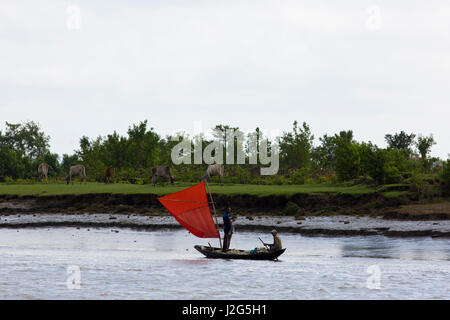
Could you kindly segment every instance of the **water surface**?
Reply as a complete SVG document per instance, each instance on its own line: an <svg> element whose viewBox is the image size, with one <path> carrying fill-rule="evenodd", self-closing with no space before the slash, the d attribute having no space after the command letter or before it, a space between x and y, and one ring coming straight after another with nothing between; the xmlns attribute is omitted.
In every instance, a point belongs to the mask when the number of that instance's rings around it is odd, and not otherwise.
<svg viewBox="0 0 450 320"><path fill-rule="evenodd" d="M215 260L205 259L192 245L210 243L218 247L218 239L199 239L183 230L164 230L148 232L123 229L45 228L27 229L0 229L0 299L450 299L450 240L426 238L389 238L381 236L359 237L303 237L296 234L279 234L287 251L280 258L280 262L264 261ZM250 249L261 245L257 237L271 242L271 234L248 232L240 232L233 235L231 247ZM81 287L67 285L68 269L74 266L80 270ZM379 282L373 282L374 271L380 270Z"/></svg>

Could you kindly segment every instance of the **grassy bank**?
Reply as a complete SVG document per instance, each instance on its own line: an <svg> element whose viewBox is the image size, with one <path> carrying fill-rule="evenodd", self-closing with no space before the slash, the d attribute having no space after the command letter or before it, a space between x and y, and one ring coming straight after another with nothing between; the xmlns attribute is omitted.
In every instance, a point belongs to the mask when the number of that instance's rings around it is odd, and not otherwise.
<svg viewBox="0 0 450 320"><path fill-rule="evenodd" d="M52 183L54 184L0 184L0 195L33 196L73 195L107 193L118 194L154 194L161 195L176 192L193 185L194 184L179 184L160 186L128 184L114 184L92 183L82 184L76 183L72 185ZM209 184L211 192L219 194L232 195L243 194L260 196L281 195L289 196L295 194L335 193L362 195L376 192L375 188L363 185L349 186L343 186L327 184L285 185L268 185L214 184Z"/></svg>
<svg viewBox="0 0 450 320"><path fill-rule="evenodd" d="M417 192L411 192L409 185L397 184L374 187L363 185L348 186L344 185L320 184L290 185L269 185L211 184L210 189L215 194L214 199L219 210L230 204L238 215L245 214L292 215L297 216L308 215L312 216L333 214L342 215L380 215L388 218L401 219L450 219L450 203L448 198L419 199ZM179 191L192 185L184 183L154 187L150 185L89 183L68 185L55 183L43 184L0 184L0 214L23 213L114 213L167 214L157 199L159 196Z"/></svg>

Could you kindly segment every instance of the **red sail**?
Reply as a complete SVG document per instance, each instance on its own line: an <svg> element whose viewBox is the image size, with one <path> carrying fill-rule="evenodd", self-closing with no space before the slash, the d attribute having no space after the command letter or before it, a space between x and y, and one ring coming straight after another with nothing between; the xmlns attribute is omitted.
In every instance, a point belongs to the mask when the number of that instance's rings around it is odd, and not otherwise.
<svg viewBox="0 0 450 320"><path fill-rule="evenodd" d="M175 218L179 223L193 234L201 238L219 238L219 234L213 221L210 210L205 189L205 183L203 182L196 185L178 192L158 198L158 199L164 206Z"/></svg>

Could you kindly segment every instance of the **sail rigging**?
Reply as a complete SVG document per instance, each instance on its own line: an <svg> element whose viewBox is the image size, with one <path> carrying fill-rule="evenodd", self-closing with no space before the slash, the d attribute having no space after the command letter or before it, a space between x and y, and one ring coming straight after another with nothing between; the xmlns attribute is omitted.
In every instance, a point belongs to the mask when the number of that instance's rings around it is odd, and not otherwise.
<svg viewBox="0 0 450 320"><path fill-rule="evenodd" d="M197 237L204 238L219 238L220 236L212 218L206 193L205 187L205 183L202 182L198 184L178 192L177 192L158 198L161 203L174 217L180 224Z"/></svg>

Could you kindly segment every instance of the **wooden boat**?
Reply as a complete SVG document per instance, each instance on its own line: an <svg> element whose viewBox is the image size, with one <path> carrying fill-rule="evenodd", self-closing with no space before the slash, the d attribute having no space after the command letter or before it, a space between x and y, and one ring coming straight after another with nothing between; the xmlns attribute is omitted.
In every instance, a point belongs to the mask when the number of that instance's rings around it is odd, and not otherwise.
<svg viewBox="0 0 450 320"><path fill-rule="evenodd" d="M222 247L222 244L218 227L217 216L215 215L216 224L214 224L209 205L211 203L215 213L215 206L210 192L211 202L208 202L206 191L207 185L205 182L201 183L177 192L158 198L161 203L181 225L194 235L201 238L219 238L220 243L220 247ZM250 251L244 250L230 250L223 253L221 248L218 248L196 245L194 248L209 258L239 259L260 260L274 260L279 256L284 253L285 249L275 251L263 250Z"/></svg>
<svg viewBox="0 0 450 320"><path fill-rule="evenodd" d="M266 250L264 251L257 251L253 253L248 250L228 250L227 252L223 252L221 248L212 247L197 245L193 247L200 252L208 258L212 258L217 259L217 258L228 259L235 259L258 260L273 260L277 259L280 255L284 253L286 249L284 249L273 251Z"/></svg>

